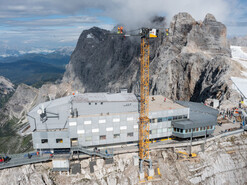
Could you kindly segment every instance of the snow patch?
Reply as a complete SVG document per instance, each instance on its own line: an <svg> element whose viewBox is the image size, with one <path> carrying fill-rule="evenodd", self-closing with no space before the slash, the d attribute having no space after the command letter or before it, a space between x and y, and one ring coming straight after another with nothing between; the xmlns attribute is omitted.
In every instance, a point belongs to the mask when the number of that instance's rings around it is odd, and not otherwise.
<svg viewBox="0 0 247 185"><path fill-rule="evenodd" d="M244 52L241 48L241 46L231 46L230 49L231 47L232 58L234 59L238 59L247 60L247 53Z"/></svg>
<svg viewBox="0 0 247 185"><path fill-rule="evenodd" d="M94 38L94 36L91 32L90 34L88 34L86 38Z"/></svg>

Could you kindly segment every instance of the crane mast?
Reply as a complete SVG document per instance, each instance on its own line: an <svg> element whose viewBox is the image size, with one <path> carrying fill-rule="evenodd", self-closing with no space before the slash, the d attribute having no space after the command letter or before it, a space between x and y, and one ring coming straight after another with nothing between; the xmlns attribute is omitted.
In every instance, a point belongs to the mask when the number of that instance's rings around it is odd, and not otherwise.
<svg viewBox="0 0 247 185"><path fill-rule="evenodd" d="M144 35L141 39L141 54L140 73L141 73L140 78L140 92L141 98L140 103L139 132L139 156L141 160L148 160L150 156L149 155L149 51L150 53L149 46L149 39L148 37Z"/></svg>

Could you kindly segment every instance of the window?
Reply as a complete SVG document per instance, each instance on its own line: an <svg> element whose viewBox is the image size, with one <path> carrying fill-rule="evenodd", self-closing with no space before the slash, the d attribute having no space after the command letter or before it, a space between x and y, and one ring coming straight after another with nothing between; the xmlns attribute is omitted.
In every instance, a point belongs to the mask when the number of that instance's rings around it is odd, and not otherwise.
<svg viewBox="0 0 247 185"><path fill-rule="evenodd" d="M48 143L48 139L41 139L41 143L44 144L44 143Z"/></svg>
<svg viewBox="0 0 247 185"><path fill-rule="evenodd" d="M106 123L106 120L104 119L100 120L99 119L99 123Z"/></svg>
<svg viewBox="0 0 247 185"><path fill-rule="evenodd" d="M195 132L195 128L193 128L193 132Z"/></svg>
<svg viewBox="0 0 247 185"><path fill-rule="evenodd" d="M127 133L127 137L133 137L133 132L129 133Z"/></svg>
<svg viewBox="0 0 247 185"><path fill-rule="evenodd" d="M77 134L84 134L85 132L85 130L79 130L78 129Z"/></svg>
<svg viewBox="0 0 247 185"><path fill-rule="evenodd" d="M76 126L77 124L77 122L69 122L69 126Z"/></svg>
<svg viewBox="0 0 247 185"><path fill-rule="evenodd" d="M84 121L84 124L87 125L87 124L91 124L91 120L87 120L89 121Z"/></svg>
<svg viewBox="0 0 247 185"><path fill-rule="evenodd" d="M167 128L163 128L163 132L167 132Z"/></svg>
<svg viewBox="0 0 247 185"><path fill-rule="evenodd" d="M183 133L183 129L180 129L180 133Z"/></svg>
<svg viewBox="0 0 247 185"><path fill-rule="evenodd" d="M213 126L210 126L210 129L213 129Z"/></svg>
<svg viewBox="0 0 247 185"><path fill-rule="evenodd" d="M89 102L89 105L91 105L91 102Z"/></svg>
<svg viewBox="0 0 247 185"><path fill-rule="evenodd" d="M177 120L178 118L179 117L175 116L174 115L173 120Z"/></svg>
<svg viewBox="0 0 247 185"><path fill-rule="evenodd" d="M202 129L204 128L200 127L200 131L204 130Z"/></svg>
<svg viewBox="0 0 247 185"><path fill-rule="evenodd" d="M132 117L127 117L127 121L133 121L135 119Z"/></svg>
<svg viewBox="0 0 247 185"><path fill-rule="evenodd" d="M175 127L174 129L173 129L175 133L177 130Z"/></svg>
<svg viewBox="0 0 247 185"><path fill-rule="evenodd" d="M207 126L207 130L208 129L211 127Z"/></svg>
<svg viewBox="0 0 247 185"><path fill-rule="evenodd" d="M156 134L157 132L157 130L155 128L153 131L152 129L152 134Z"/></svg>
<svg viewBox="0 0 247 185"><path fill-rule="evenodd" d="M120 134L114 134L114 138L119 138L120 136Z"/></svg>
<svg viewBox="0 0 247 185"><path fill-rule="evenodd" d="M120 122L120 118L115 118L114 117L113 122Z"/></svg>
<svg viewBox="0 0 247 185"><path fill-rule="evenodd" d="M163 117L162 120L162 122L167 121L169 119L167 117Z"/></svg>
<svg viewBox="0 0 247 185"><path fill-rule="evenodd" d="M127 126L120 126L120 130L126 130L127 128Z"/></svg>
<svg viewBox="0 0 247 185"><path fill-rule="evenodd" d="M99 130L97 127L96 129L92 129L92 133L96 133L100 131Z"/></svg>
<svg viewBox="0 0 247 185"><path fill-rule="evenodd" d="M203 127L203 130L206 130L206 127Z"/></svg>
<svg viewBox="0 0 247 185"><path fill-rule="evenodd" d="M92 136L86 136L85 141L87 142L92 141Z"/></svg>
<svg viewBox="0 0 247 185"><path fill-rule="evenodd" d="M187 115L183 115L183 119L187 119L188 118Z"/></svg>
<svg viewBox="0 0 247 185"><path fill-rule="evenodd" d="M103 102L101 102L101 105L103 105Z"/></svg>
<svg viewBox="0 0 247 185"><path fill-rule="evenodd" d="M157 133L159 134L162 133L162 129L157 129Z"/></svg>
<svg viewBox="0 0 247 185"><path fill-rule="evenodd" d="M56 139L56 143L63 143L63 139Z"/></svg>
<svg viewBox="0 0 247 185"><path fill-rule="evenodd" d="M168 121L171 121L172 119L172 117L168 117Z"/></svg>
<svg viewBox="0 0 247 185"><path fill-rule="evenodd" d="M106 127L106 131L113 131L113 127L108 127L107 129Z"/></svg>
<svg viewBox="0 0 247 185"><path fill-rule="evenodd" d="M189 131L190 133L192 129L189 129Z"/></svg>
<svg viewBox="0 0 247 185"><path fill-rule="evenodd" d="M162 118L158 118L158 122L162 122Z"/></svg>
<svg viewBox="0 0 247 185"><path fill-rule="evenodd" d="M138 125L134 125L134 127L133 125L134 129L138 129Z"/></svg>
<svg viewBox="0 0 247 185"><path fill-rule="evenodd" d="M200 130L198 129L200 128L196 128L196 131Z"/></svg>
<svg viewBox="0 0 247 185"><path fill-rule="evenodd" d="M187 131L189 130L185 129L185 133L189 132Z"/></svg>
<svg viewBox="0 0 247 185"><path fill-rule="evenodd" d="M179 121L181 118L182 120L182 116L178 116Z"/></svg>
<svg viewBox="0 0 247 185"><path fill-rule="evenodd" d="M101 135L100 138L100 140L106 140L106 135Z"/></svg>

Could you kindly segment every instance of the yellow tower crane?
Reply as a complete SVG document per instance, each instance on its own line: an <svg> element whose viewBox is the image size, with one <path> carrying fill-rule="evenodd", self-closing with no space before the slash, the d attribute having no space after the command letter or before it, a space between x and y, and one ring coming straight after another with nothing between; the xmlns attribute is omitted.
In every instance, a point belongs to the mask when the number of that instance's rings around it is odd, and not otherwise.
<svg viewBox="0 0 247 185"><path fill-rule="evenodd" d="M149 39L158 37L158 29L142 28L140 29L140 33L137 35L128 35L123 32L123 28L121 27L122 28L118 28L118 35L129 36L141 36L141 52L140 73L140 93L141 97L140 102L140 107L139 128L139 148L140 170L140 180L144 180L143 163L145 161L149 162L149 170L153 171L152 167L152 162L150 157L149 144L149 129L150 125L149 114L149 56L150 52ZM153 172L151 172L151 173L147 176L152 177Z"/></svg>

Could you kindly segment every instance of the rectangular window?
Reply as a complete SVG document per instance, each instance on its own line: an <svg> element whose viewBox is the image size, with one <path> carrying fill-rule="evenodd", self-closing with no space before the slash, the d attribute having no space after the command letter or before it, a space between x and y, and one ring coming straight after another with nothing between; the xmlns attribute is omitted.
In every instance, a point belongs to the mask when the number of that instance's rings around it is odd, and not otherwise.
<svg viewBox="0 0 247 185"><path fill-rule="evenodd" d="M162 122L167 121L169 119L167 117L163 117L162 120Z"/></svg>
<svg viewBox="0 0 247 185"><path fill-rule="evenodd" d="M162 122L162 118L158 118L158 122Z"/></svg>
<svg viewBox="0 0 247 185"><path fill-rule="evenodd" d="M127 126L120 126L120 130L126 130L127 128Z"/></svg>
<svg viewBox="0 0 247 185"><path fill-rule="evenodd" d="M106 135L101 135L100 138L100 140L106 140Z"/></svg>
<svg viewBox="0 0 247 185"><path fill-rule="evenodd" d="M189 129L189 131L190 133L192 129Z"/></svg>
<svg viewBox="0 0 247 185"><path fill-rule="evenodd" d="M167 132L167 128L163 128L163 132Z"/></svg>
<svg viewBox="0 0 247 185"><path fill-rule="evenodd" d="M185 129L185 133L189 132L187 131L189 130Z"/></svg>
<svg viewBox="0 0 247 185"><path fill-rule="evenodd" d="M48 139L41 139L41 143L44 144L44 143L48 143Z"/></svg>
<svg viewBox="0 0 247 185"><path fill-rule="evenodd" d="M168 117L168 121L171 121L173 118L172 117Z"/></svg>
<svg viewBox="0 0 247 185"><path fill-rule="evenodd" d="M77 122L69 122L69 126L76 126L77 124Z"/></svg>
<svg viewBox="0 0 247 185"><path fill-rule="evenodd" d="M120 138L120 134L114 134L114 138Z"/></svg>
<svg viewBox="0 0 247 185"><path fill-rule="evenodd" d="M120 118L115 118L114 117L113 122L120 122Z"/></svg>
<svg viewBox="0 0 247 185"><path fill-rule="evenodd" d="M92 129L92 133L96 133L100 131L99 130L97 127L96 129Z"/></svg>
<svg viewBox="0 0 247 185"><path fill-rule="evenodd" d="M204 130L202 129L204 128L200 127L200 131Z"/></svg>
<svg viewBox="0 0 247 185"><path fill-rule="evenodd" d="M133 132L129 133L127 133L127 137L133 137Z"/></svg>
<svg viewBox="0 0 247 185"><path fill-rule="evenodd" d="M157 130L155 129L153 129L152 132L152 134L157 134Z"/></svg>
<svg viewBox="0 0 247 185"><path fill-rule="evenodd" d="M178 130L175 128L173 128L174 132L176 132Z"/></svg>
<svg viewBox="0 0 247 185"><path fill-rule="evenodd" d="M99 123L106 123L106 120L104 119L100 120L99 119Z"/></svg>
<svg viewBox="0 0 247 185"><path fill-rule="evenodd" d="M108 127L107 129L106 127L106 131L113 131L113 127Z"/></svg>
<svg viewBox="0 0 247 185"><path fill-rule="evenodd" d="M134 125L134 127L133 125L134 129L138 129L138 125Z"/></svg>
<svg viewBox="0 0 247 185"><path fill-rule="evenodd" d="M213 126L210 126L210 129L213 129Z"/></svg>
<svg viewBox="0 0 247 185"><path fill-rule="evenodd" d="M127 121L133 121L135 119L132 117L127 117Z"/></svg>
<svg viewBox="0 0 247 185"><path fill-rule="evenodd" d="M63 143L63 139L56 139L56 143Z"/></svg>
<svg viewBox="0 0 247 185"><path fill-rule="evenodd" d="M92 136L86 136L85 139L86 142L92 141Z"/></svg>
<svg viewBox="0 0 247 185"><path fill-rule="evenodd" d="M182 118L182 116L178 116L178 119L181 120Z"/></svg>
<svg viewBox="0 0 247 185"><path fill-rule="evenodd" d="M193 132L195 132L195 128L193 128Z"/></svg>
<svg viewBox="0 0 247 185"><path fill-rule="evenodd" d="M159 134L162 133L162 129L157 129L157 133Z"/></svg>
<svg viewBox="0 0 247 185"><path fill-rule="evenodd" d="M209 125L208 127L207 125L207 129L210 129Z"/></svg>
<svg viewBox="0 0 247 185"><path fill-rule="evenodd" d="M85 132L85 130L77 130L77 134L84 134Z"/></svg>
<svg viewBox="0 0 247 185"><path fill-rule="evenodd" d="M180 129L180 133L183 133L183 129Z"/></svg>
<svg viewBox="0 0 247 185"><path fill-rule="evenodd" d="M177 116L173 116L173 120L177 120L179 118Z"/></svg>
<svg viewBox="0 0 247 185"><path fill-rule="evenodd" d="M87 120L89 121L84 121L85 126L86 125L91 124L91 120Z"/></svg>
<svg viewBox="0 0 247 185"><path fill-rule="evenodd" d="M196 128L196 131L200 130L198 129L200 128Z"/></svg>

